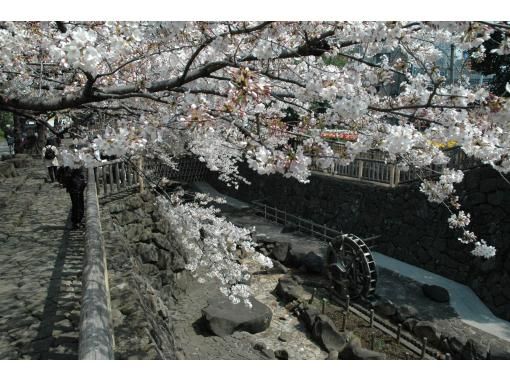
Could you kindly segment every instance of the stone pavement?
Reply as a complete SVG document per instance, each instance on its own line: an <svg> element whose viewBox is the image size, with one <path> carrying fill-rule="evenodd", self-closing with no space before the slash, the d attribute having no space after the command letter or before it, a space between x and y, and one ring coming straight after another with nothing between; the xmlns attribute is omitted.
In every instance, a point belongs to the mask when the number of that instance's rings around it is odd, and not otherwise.
<svg viewBox="0 0 510 380"><path fill-rule="evenodd" d="M10 154L9 148L7 143L6 139L0 138L0 156Z"/></svg>
<svg viewBox="0 0 510 380"><path fill-rule="evenodd" d="M66 192L57 184L45 183L46 169L40 160L30 160L31 167L17 169L18 176L13 178L4 178L0 180L0 359L77 359L79 315L80 311L82 258L84 253L83 230L74 231L70 230L70 199Z"/></svg>

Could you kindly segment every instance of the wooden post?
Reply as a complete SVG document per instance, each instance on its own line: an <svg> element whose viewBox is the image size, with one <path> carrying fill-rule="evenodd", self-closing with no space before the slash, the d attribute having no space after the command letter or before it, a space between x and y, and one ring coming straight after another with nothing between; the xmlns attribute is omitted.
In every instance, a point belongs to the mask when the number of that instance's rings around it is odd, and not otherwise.
<svg viewBox="0 0 510 380"><path fill-rule="evenodd" d="M114 181L113 173L112 164L109 164L108 167L109 178L110 188L110 193L111 195L114 191L113 185Z"/></svg>
<svg viewBox="0 0 510 380"><path fill-rule="evenodd" d="M370 345L372 352L375 348L375 333L373 333L372 332L370 341Z"/></svg>
<svg viewBox="0 0 510 380"><path fill-rule="evenodd" d="M344 311L342 314L343 319L342 320L342 331L344 332L346 328L347 319L347 315Z"/></svg>
<svg viewBox="0 0 510 380"><path fill-rule="evenodd" d="M322 314L325 314L325 310L326 300L324 297L322 300Z"/></svg>
<svg viewBox="0 0 510 380"><path fill-rule="evenodd" d="M141 194L144 190L144 181L142 176L140 175L138 176L139 180L139 191ZM143 173L143 157L140 157L139 161L138 162L138 169L140 173Z"/></svg>
<svg viewBox="0 0 510 380"><path fill-rule="evenodd" d="M312 296L311 297L309 301L309 304L312 304L316 295L317 289L318 288L313 288Z"/></svg>
<svg viewBox="0 0 510 380"><path fill-rule="evenodd" d="M370 309L370 327L372 328L374 324L374 309L372 309L374 308Z"/></svg>
<svg viewBox="0 0 510 380"><path fill-rule="evenodd" d="M348 295L347 294L346 299L345 310L347 314L349 313L350 305L350 296Z"/></svg>
<svg viewBox="0 0 510 380"><path fill-rule="evenodd" d="M389 179L390 187L395 187L395 165L393 164L390 165L389 174Z"/></svg>
<svg viewBox="0 0 510 380"><path fill-rule="evenodd" d="M364 164L362 160L359 160L358 163L358 179L362 179L363 173L363 164Z"/></svg>
<svg viewBox="0 0 510 380"><path fill-rule="evenodd" d="M107 193L107 185L106 170L106 166L103 165L101 168L102 173L103 185L103 195L106 195Z"/></svg>
<svg viewBox="0 0 510 380"><path fill-rule="evenodd" d="M397 344L400 344L401 336L402 324L400 323L398 324L397 335Z"/></svg>
<svg viewBox="0 0 510 380"><path fill-rule="evenodd" d="M120 191L121 187L120 169L120 165L118 161L115 165L114 170L116 174L116 182L117 192Z"/></svg>
<svg viewBox="0 0 510 380"><path fill-rule="evenodd" d="M425 336L422 341L422 349L420 357L420 359L424 359L426 351L427 343L427 339Z"/></svg>

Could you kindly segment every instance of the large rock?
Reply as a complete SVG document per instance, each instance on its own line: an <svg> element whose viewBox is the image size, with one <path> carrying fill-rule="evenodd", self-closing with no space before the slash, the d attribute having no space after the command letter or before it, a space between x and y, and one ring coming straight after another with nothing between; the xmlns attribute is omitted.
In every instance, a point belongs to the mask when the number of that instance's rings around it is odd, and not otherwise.
<svg viewBox="0 0 510 380"><path fill-rule="evenodd" d="M386 360L386 354L382 353L363 348L360 340L358 337L354 337L345 348L339 355L339 359L346 360Z"/></svg>
<svg viewBox="0 0 510 380"><path fill-rule="evenodd" d="M414 328L419 321L420 320L418 320L414 318L408 318L402 322L402 327L407 330L407 331L412 332Z"/></svg>
<svg viewBox="0 0 510 380"><path fill-rule="evenodd" d="M388 318L392 317L396 314L397 308L393 302L387 299L381 299L375 303L374 308L375 313L383 317Z"/></svg>
<svg viewBox="0 0 510 380"><path fill-rule="evenodd" d="M493 344L490 349L488 357L488 359L493 360L510 360L510 349L505 347L497 346Z"/></svg>
<svg viewBox="0 0 510 380"><path fill-rule="evenodd" d="M272 260L273 266L273 267L266 270L268 274L284 274L288 273L289 269L283 265L283 264L276 260Z"/></svg>
<svg viewBox="0 0 510 380"><path fill-rule="evenodd" d="M406 304L398 307L395 314L392 318L398 323L403 323L404 321L408 319L417 317L418 313L417 309L410 305Z"/></svg>
<svg viewBox="0 0 510 380"><path fill-rule="evenodd" d="M272 256L277 260L282 263L285 263L287 259L290 247L290 244L286 242L275 242L271 252Z"/></svg>
<svg viewBox="0 0 510 380"><path fill-rule="evenodd" d="M488 353L488 347L471 339L468 339L461 352L461 358L465 360L486 360Z"/></svg>
<svg viewBox="0 0 510 380"><path fill-rule="evenodd" d="M422 287L422 290L425 296L437 302L445 303L449 302L450 298L448 290L440 286L424 284Z"/></svg>
<svg viewBox="0 0 510 380"><path fill-rule="evenodd" d="M298 231L298 227L293 224L287 224L282 228L281 233L292 233Z"/></svg>
<svg viewBox="0 0 510 380"><path fill-rule="evenodd" d="M466 344L466 340L455 336L451 336L446 338L446 344L447 342L449 352L451 353L454 358L460 358L463 348Z"/></svg>
<svg viewBox="0 0 510 380"><path fill-rule="evenodd" d="M276 287L275 290L276 295L282 299L285 303L291 302L295 300L304 299L305 293L303 287L299 285L296 281L287 275L280 278Z"/></svg>
<svg viewBox="0 0 510 380"><path fill-rule="evenodd" d="M420 321L413 327L413 332L417 337L422 338L427 338L428 343L433 344L433 345L439 343L440 335L437 331L436 325L434 323L426 321Z"/></svg>
<svg viewBox="0 0 510 380"><path fill-rule="evenodd" d="M323 273L325 269L325 262L324 257L322 254L315 251L311 251L306 254L302 259L302 263L306 268L308 272L315 273Z"/></svg>
<svg viewBox="0 0 510 380"><path fill-rule="evenodd" d="M253 334L264 331L268 328L272 318L272 312L267 306L258 301L254 297L250 297L250 301L252 305L251 309L242 302L234 304L226 297L220 296L208 300L208 306L201 311L209 329L216 335L222 337L229 335L236 331L246 331Z"/></svg>
<svg viewBox="0 0 510 380"><path fill-rule="evenodd" d="M322 314L318 314L315 318L312 331L312 337L319 343L329 352L333 351L342 352L352 338L352 333L341 333L337 330L333 321L328 317Z"/></svg>
<svg viewBox="0 0 510 380"><path fill-rule="evenodd" d="M307 329L311 331L315 322L315 318L320 314L318 310L312 306L307 304L303 305L304 306L299 307L299 311L298 318L304 323L307 328Z"/></svg>

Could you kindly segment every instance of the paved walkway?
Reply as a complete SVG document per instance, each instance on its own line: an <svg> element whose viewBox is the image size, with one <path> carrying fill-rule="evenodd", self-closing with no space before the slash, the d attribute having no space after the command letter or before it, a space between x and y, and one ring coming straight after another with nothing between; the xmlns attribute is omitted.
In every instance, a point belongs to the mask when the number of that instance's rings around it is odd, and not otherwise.
<svg viewBox="0 0 510 380"><path fill-rule="evenodd" d="M70 198L58 184L45 183L46 170L41 161L33 160L33 167L17 169L18 177L0 179L0 359L77 359L78 344L79 305L81 294L81 279L83 248L83 230L74 231L70 230Z"/></svg>
<svg viewBox="0 0 510 380"><path fill-rule="evenodd" d="M0 138L0 156L10 154L9 148L6 140L2 138Z"/></svg>

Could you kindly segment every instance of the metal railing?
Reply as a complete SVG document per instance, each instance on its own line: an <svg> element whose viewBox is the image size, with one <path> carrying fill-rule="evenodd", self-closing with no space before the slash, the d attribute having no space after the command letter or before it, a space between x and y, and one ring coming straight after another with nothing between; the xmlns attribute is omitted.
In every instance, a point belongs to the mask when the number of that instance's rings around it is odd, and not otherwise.
<svg viewBox="0 0 510 380"><path fill-rule="evenodd" d="M144 175L157 180L158 181L163 178L172 181L172 180L188 182L193 182L201 180L207 176L208 172L206 165L193 156L186 156L176 159L176 168L156 159L145 159L143 167Z"/></svg>
<svg viewBox="0 0 510 380"><path fill-rule="evenodd" d="M344 233L329 227L324 224L319 224L314 222L289 213L285 210L278 209L277 207L273 207L263 203L261 200L257 200L250 202L255 206L254 210L256 214L264 217L264 219L288 226L292 226L299 232L301 232L328 242L343 234ZM368 242L378 238L381 236L371 236L373 237L363 238L363 241Z"/></svg>
<svg viewBox="0 0 510 380"><path fill-rule="evenodd" d="M267 220L281 224L294 226L298 232L302 232L318 238L325 241L330 241L342 233L325 225L322 225L289 213L284 210L281 210L275 207L268 206L260 201L252 201L251 203L255 205L255 211L258 215L262 216Z"/></svg>

